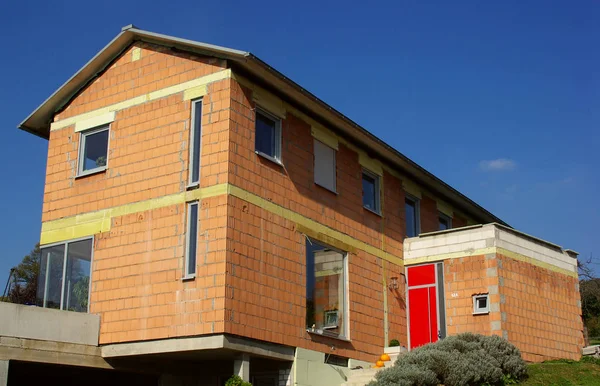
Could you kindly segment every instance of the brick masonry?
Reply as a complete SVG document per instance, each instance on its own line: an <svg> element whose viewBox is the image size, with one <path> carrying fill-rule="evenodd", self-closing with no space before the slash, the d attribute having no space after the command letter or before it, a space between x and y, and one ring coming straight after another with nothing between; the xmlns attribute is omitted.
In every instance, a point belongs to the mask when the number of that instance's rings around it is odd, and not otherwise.
<svg viewBox="0 0 600 386"><path fill-rule="evenodd" d="M403 276L403 267L323 234L316 234L283 216L238 197L224 194L200 200L196 279L183 282L186 226L186 204L180 203L112 218L109 231L95 235L90 311L101 316L100 344L127 342L218 333L225 333L328 353L334 344L337 355L373 362L390 338L407 345L406 310ZM382 216L362 208L361 167L356 149L340 141L337 157L337 193L333 193L314 184L313 140L310 124L292 110L282 119L282 167L254 153L254 91L231 77L208 84L203 103L200 189L228 183L378 250L403 259L405 227L403 180L384 169L382 179ZM50 132L42 222L48 222L188 191L187 185L191 104L181 92L118 111L111 126L107 171L83 177L76 177L79 137L73 125ZM56 115L55 120L69 118L226 69L226 61L174 52L166 48L137 42L124 53ZM349 342L309 335L305 328L305 234L348 252ZM446 275L454 280L447 288L448 307L454 307L449 328L456 333L468 328L487 333L495 333L496 314L474 317L468 314L465 299L472 291L486 291L500 279L483 276L501 260L481 255L446 265ZM422 193L421 220L422 232L438 230L437 202L431 193ZM385 286L391 277L400 277L400 288L392 291ZM452 226L467 225L467 217L456 213ZM508 320L509 327L520 326L520 319ZM139 48L139 59L131 53Z"/></svg>
<svg viewBox="0 0 600 386"><path fill-rule="evenodd" d="M573 277L546 269L499 254L488 254L444 260L445 272L447 327L449 335L465 332L473 332L488 335L493 334L505 337L520 349L525 360L535 362L560 358L579 360L583 343L581 312L579 302L578 280ZM489 293L490 307L490 314L473 315L472 295Z"/></svg>

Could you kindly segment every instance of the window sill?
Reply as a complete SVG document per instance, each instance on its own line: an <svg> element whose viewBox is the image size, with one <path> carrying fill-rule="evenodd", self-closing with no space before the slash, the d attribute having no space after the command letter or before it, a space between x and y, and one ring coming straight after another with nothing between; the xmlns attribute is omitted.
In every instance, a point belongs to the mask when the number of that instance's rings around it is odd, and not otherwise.
<svg viewBox="0 0 600 386"><path fill-rule="evenodd" d="M327 191L336 195L338 195L340 194L336 191L328 188L316 182L315 181L315 185L321 188L326 190Z"/></svg>
<svg viewBox="0 0 600 386"><path fill-rule="evenodd" d="M479 312L473 312L472 316L473 315L487 315L491 312L489 311L481 311Z"/></svg>
<svg viewBox="0 0 600 386"><path fill-rule="evenodd" d="M197 182L195 183L189 184L185 186L186 191L197 189L199 188L199 182Z"/></svg>
<svg viewBox="0 0 600 386"><path fill-rule="evenodd" d="M183 282L194 281L196 277L196 275L194 274L192 275L187 275L183 277L182 277L181 281Z"/></svg>
<svg viewBox="0 0 600 386"><path fill-rule="evenodd" d="M283 166L282 162L276 158L269 155L265 153L259 151L255 151L255 154L259 155L259 156L268 160L280 166Z"/></svg>
<svg viewBox="0 0 600 386"><path fill-rule="evenodd" d="M364 209L378 216L383 218L382 214L379 212L373 210L367 207L363 206Z"/></svg>
<svg viewBox="0 0 600 386"><path fill-rule="evenodd" d="M324 330L320 329L310 329L310 328L305 331L310 335L328 338L337 340L345 342L350 342L350 340L344 337L337 335L330 334L324 333Z"/></svg>
<svg viewBox="0 0 600 386"><path fill-rule="evenodd" d="M79 174L74 178L77 179L85 177L92 175L106 172L107 168L106 166L103 167L85 171Z"/></svg>

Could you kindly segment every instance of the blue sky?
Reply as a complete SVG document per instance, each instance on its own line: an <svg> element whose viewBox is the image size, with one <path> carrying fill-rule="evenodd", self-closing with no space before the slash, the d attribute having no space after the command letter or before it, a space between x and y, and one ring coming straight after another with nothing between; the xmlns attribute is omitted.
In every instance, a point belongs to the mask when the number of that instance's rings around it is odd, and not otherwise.
<svg viewBox="0 0 600 386"><path fill-rule="evenodd" d="M0 281L3 290L9 268L17 264L39 238L47 145L46 141L16 129L16 125L128 24L156 32L250 51L360 124L519 230L576 250L586 257L593 253L600 274L600 172L600 69L600 4L595 1L407 1L369 2L359 8L346 1L333 2L163 1L126 2L38 1L9 1L0 2L0 33L4 38L1 54L0 95L2 140L0 144L0 213L4 214L0 227Z"/></svg>

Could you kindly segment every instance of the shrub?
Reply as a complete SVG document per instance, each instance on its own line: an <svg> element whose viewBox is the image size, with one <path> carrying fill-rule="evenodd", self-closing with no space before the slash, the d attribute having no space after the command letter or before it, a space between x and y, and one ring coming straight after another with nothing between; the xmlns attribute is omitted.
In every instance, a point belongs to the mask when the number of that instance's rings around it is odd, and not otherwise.
<svg viewBox="0 0 600 386"><path fill-rule="evenodd" d="M242 378L237 375L233 375L226 381L225 386L252 386L252 384L248 382L243 381Z"/></svg>
<svg viewBox="0 0 600 386"><path fill-rule="evenodd" d="M446 386L491 385L502 385L508 380L517 380L523 378L526 373L526 367L518 349L503 338L496 336L487 336L465 333L456 336L452 336L439 341L416 349L400 357L392 367L381 371L376 374L376 380L370 383L369 386L394 386L398 385L435 386L442 384Z"/></svg>
<svg viewBox="0 0 600 386"><path fill-rule="evenodd" d="M389 347L396 347L400 346L400 344L398 340L396 339L392 339L389 343Z"/></svg>

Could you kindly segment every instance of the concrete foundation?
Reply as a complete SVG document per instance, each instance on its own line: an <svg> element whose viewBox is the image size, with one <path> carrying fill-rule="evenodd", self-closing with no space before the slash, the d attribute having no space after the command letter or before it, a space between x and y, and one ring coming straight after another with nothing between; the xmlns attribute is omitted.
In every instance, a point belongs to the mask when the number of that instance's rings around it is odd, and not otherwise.
<svg viewBox="0 0 600 386"><path fill-rule="evenodd" d="M5 360L0 360L0 386L7 386L8 384L8 377L9 361Z"/></svg>

